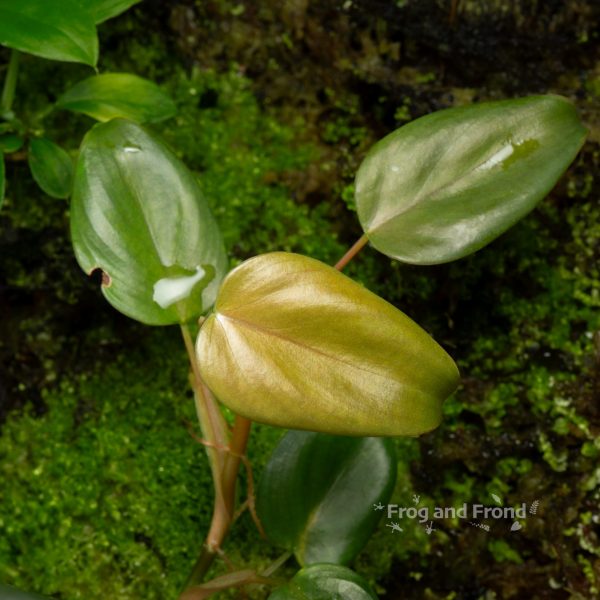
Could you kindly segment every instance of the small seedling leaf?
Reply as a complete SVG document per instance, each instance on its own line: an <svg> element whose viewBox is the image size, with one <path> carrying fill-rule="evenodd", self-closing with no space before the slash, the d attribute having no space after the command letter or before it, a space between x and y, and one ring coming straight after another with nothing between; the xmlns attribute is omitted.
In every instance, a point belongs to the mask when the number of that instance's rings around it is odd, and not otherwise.
<svg viewBox="0 0 600 600"><path fill-rule="evenodd" d="M108 73L88 78L78 83L59 98L57 102L57 107L85 114L101 122L120 117L133 120L140 123L161 121L174 115L176 111L175 105L168 95L152 82L132 74L122 73Z"/></svg>
<svg viewBox="0 0 600 600"><path fill-rule="evenodd" d="M32 139L29 145L28 162L34 180L45 193L54 198L65 199L70 195L72 189L74 168L72 159L66 151L56 144L45 138Z"/></svg>

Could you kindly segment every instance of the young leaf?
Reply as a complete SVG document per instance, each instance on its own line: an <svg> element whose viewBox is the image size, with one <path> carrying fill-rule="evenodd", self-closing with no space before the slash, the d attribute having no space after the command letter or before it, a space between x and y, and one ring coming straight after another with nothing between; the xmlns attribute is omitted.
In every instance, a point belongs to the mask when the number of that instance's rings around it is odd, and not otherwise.
<svg viewBox="0 0 600 600"><path fill-rule="evenodd" d="M79 4L88 10L97 25L122 13L141 0L79 0Z"/></svg>
<svg viewBox="0 0 600 600"><path fill-rule="evenodd" d="M71 208L71 230L76 257L81 267L89 273L97 269L104 271L102 292L112 305L125 314L147 324L164 325L185 322L196 318L213 304L220 282L225 273L227 262L220 233L194 176L167 146L152 136L136 123L117 119L106 123L97 125L84 137L77 165Z"/></svg>
<svg viewBox="0 0 600 600"><path fill-rule="evenodd" d="M71 194L73 179L73 161L66 151L56 144L45 138L37 138L30 141L28 156L28 162L33 178L42 190L51 197L62 199L66 198Z"/></svg>
<svg viewBox="0 0 600 600"><path fill-rule="evenodd" d="M387 503L393 490L396 476L396 467L394 447L390 439L333 436L314 432L289 431L276 447L262 475L257 496L257 510L266 534L273 542L294 552L301 565L321 562L350 563L368 540L381 516L381 512L374 510L374 505Z"/></svg>
<svg viewBox="0 0 600 600"><path fill-rule="evenodd" d="M277 589L269 596L268 600L378 600L376 595L365 580L349 568L338 565L318 564L300 570L289 583Z"/></svg>
<svg viewBox="0 0 600 600"><path fill-rule="evenodd" d="M6 133L8 134L0 135L0 152L7 154L13 153L18 151L22 146L25 140L20 136L10 133Z"/></svg>
<svg viewBox="0 0 600 600"><path fill-rule="evenodd" d="M156 122L169 118L175 114L176 108L173 102L156 84L135 75L123 73L110 73L90 77L80 82L60 97L57 102L58 107L85 114L99 121L105 121L119 117L131 119L141 123L146 122Z"/></svg>
<svg viewBox="0 0 600 600"><path fill-rule="evenodd" d="M356 203L360 222L372 245L388 256L413 264L437 264L461 258L483 247L501 234L534 208L535 204L549 192L574 158L585 140L586 132L572 104L563 98L555 96L535 96L521 99L486 103L440 111L413 121L378 142L367 155L356 176Z"/></svg>
<svg viewBox="0 0 600 600"><path fill-rule="evenodd" d="M98 57L98 40L95 24L88 12L80 6L76 0L60 0L60 2L51 2L47 0L0 0L0 44L38 56L54 60L83 63L95 67Z"/></svg>
<svg viewBox="0 0 600 600"><path fill-rule="evenodd" d="M227 276L219 293L215 311L204 323L198 338L197 354L202 377L217 397L232 410L251 419L277 426L345 435L373 435L377 436L418 435L439 425L442 401L456 388L459 376L454 362L430 336L396 308L334 269L313 259L290 253L277 252L256 257L245 262Z"/></svg>

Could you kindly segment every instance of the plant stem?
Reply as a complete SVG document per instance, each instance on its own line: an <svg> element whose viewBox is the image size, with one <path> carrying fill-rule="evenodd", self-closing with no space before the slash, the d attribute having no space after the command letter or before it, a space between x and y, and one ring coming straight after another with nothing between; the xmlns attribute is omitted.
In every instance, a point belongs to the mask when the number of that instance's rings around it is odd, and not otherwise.
<svg viewBox="0 0 600 600"><path fill-rule="evenodd" d="M18 50L12 50L0 101L1 112L6 113L10 112L15 94L17 81L19 58L20 54Z"/></svg>
<svg viewBox="0 0 600 600"><path fill-rule="evenodd" d="M206 442L215 490L215 501L211 525L201 552L186 585L186 589L200 583L217 555L231 525L234 516L236 483L241 458L245 453L252 423L249 419L236 415L230 439L227 427L214 397L202 379L196 358L191 334L188 325L182 325L181 329L192 370L192 379L196 402L196 408L203 436Z"/></svg>
<svg viewBox="0 0 600 600"><path fill-rule="evenodd" d="M368 242L368 238L366 234L363 234L338 262L335 264L335 268L340 271L349 263Z"/></svg>

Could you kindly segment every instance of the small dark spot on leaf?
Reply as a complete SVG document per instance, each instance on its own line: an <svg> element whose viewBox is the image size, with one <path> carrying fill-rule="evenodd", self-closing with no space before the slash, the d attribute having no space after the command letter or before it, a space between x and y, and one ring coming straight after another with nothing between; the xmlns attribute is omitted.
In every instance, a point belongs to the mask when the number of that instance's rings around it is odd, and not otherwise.
<svg viewBox="0 0 600 600"><path fill-rule="evenodd" d="M104 287L110 287L112 282L112 278L104 271L100 268L96 266L89 274L92 278L94 282L98 283Z"/></svg>

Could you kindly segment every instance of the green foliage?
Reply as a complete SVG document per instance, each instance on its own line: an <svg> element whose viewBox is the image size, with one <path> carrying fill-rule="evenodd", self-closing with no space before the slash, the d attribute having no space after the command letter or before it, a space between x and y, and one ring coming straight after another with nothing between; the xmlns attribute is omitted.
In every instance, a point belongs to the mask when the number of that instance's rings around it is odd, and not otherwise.
<svg viewBox="0 0 600 600"><path fill-rule="evenodd" d="M522 99L478 104L439 111L416 120L390 134L374 146L361 165L356 177L356 201L360 222L373 245L388 256L413 264L437 264L462 258L478 250L503 233L529 212L552 188L581 148L587 133L573 105L564 98L549 96L536 96Z"/></svg>
<svg viewBox="0 0 600 600"><path fill-rule="evenodd" d="M56 102L57 107L85 114L100 121L107 121L114 118L124 118L133 120L140 123L161 121L172 117L176 112L175 104L157 85L152 82L132 74L124 73L104 73L81 81L62 95Z"/></svg>
<svg viewBox="0 0 600 600"><path fill-rule="evenodd" d="M269 600L376 600L377 596L373 592L365 580L349 569L340 565L316 564L303 569L296 574L290 583L278 589L269 596Z"/></svg>
<svg viewBox="0 0 600 600"><path fill-rule="evenodd" d="M271 541L294 552L301 565L323 562L346 564L353 560L372 534L381 514L373 510L374 504L387 504L395 482L396 471L394 447L391 440L379 438L351 438L290 430L280 441L263 472L257 494L257 510L265 531Z"/></svg>
<svg viewBox="0 0 600 600"><path fill-rule="evenodd" d="M45 138L36 138L30 141L28 152L28 162L33 178L43 191L53 198L66 199L71 193L73 181L73 162L68 153L56 144Z"/></svg>
<svg viewBox="0 0 600 600"><path fill-rule="evenodd" d="M49 59L72 62L79 62L95 67L98 57L98 41L95 23L88 11L75 0L63 0L59 3L50 4L42 0L31 0L27 2L16 0L3 0L0 6L0 44L25 52Z"/></svg>
<svg viewBox="0 0 600 600"><path fill-rule="evenodd" d="M246 261L225 277L214 310L202 326L197 343L198 364L205 383L226 406L247 418L272 425L343 435L418 435L439 425L442 402L457 388L459 377L457 367L447 353L423 330L399 310L333 268L308 257L290 253L268 253Z"/></svg>
<svg viewBox="0 0 600 600"><path fill-rule="evenodd" d="M220 232L193 175L169 148L135 123L120 119L116 119L96 126L84 138L79 156L70 213L71 230L76 259L87 274L98 268L104 272L102 291L110 303L123 313L146 324L159 325L183 323L196 319L213 304L221 281L227 269L227 261Z"/></svg>
<svg viewBox="0 0 600 600"><path fill-rule="evenodd" d="M96 24L102 23L106 20L114 17L141 1L142 0L79 0L80 5L86 8L86 10L90 13Z"/></svg>

